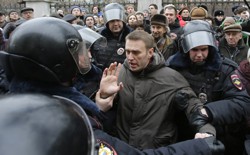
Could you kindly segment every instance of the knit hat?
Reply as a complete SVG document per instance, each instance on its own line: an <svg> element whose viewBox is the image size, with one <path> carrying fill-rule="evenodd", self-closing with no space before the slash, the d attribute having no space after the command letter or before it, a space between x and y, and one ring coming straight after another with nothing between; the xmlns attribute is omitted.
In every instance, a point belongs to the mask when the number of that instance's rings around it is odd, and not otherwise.
<svg viewBox="0 0 250 155"><path fill-rule="evenodd" d="M240 24L231 24L233 25L225 26L223 30L225 32L241 32L242 30L242 28Z"/></svg>
<svg viewBox="0 0 250 155"><path fill-rule="evenodd" d="M206 19L204 18L208 16L206 15L208 15L206 10L204 8L200 7L195 7L191 10L190 15L192 20L201 20Z"/></svg>
<svg viewBox="0 0 250 155"><path fill-rule="evenodd" d="M224 11L222 10L216 10L214 13L214 17L219 16L224 16Z"/></svg>
<svg viewBox="0 0 250 155"><path fill-rule="evenodd" d="M0 16L6 15L5 14L5 12L1 11L0 12Z"/></svg>
<svg viewBox="0 0 250 155"><path fill-rule="evenodd" d="M232 7L232 11L235 15L235 10L239 7L241 6L236 5L238 6L234 6Z"/></svg>
<svg viewBox="0 0 250 155"><path fill-rule="evenodd" d="M84 17L84 24L86 24L86 21L88 17L92 17L94 22L95 20L93 14L86 14Z"/></svg>
<svg viewBox="0 0 250 155"><path fill-rule="evenodd" d="M70 13L72 14L73 9L77 8L81 11L83 10L78 6L73 6L71 7L70 8Z"/></svg>
<svg viewBox="0 0 250 155"><path fill-rule="evenodd" d="M168 24L167 17L165 15L159 14L155 14L151 19L151 25L157 25L168 26Z"/></svg>
<svg viewBox="0 0 250 155"><path fill-rule="evenodd" d="M134 14L136 15L141 14L143 17L144 15L145 14L141 11L138 11Z"/></svg>
<svg viewBox="0 0 250 155"><path fill-rule="evenodd" d="M188 11L190 10L186 7L183 7L179 12L178 14L181 15L184 10L188 10Z"/></svg>
<svg viewBox="0 0 250 155"><path fill-rule="evenodd" d="M208 13L208 7L206 5L202 4L201 4L196 7L201 7L204 8Z"/></svg>
<svg viewBox="0 0 250 155"><path fill-rule="evenodd" d="M17 14L17 11L15 10L10 10L8 13L9 17L12 12L16 12Z"/></svg>
<svg viewBox="0 0 250 155"><path fill-rule="evenodd" d="M224 21L223 22L223 26L225 27L236 23L236 22L233 17L226 17Z"/></svg>

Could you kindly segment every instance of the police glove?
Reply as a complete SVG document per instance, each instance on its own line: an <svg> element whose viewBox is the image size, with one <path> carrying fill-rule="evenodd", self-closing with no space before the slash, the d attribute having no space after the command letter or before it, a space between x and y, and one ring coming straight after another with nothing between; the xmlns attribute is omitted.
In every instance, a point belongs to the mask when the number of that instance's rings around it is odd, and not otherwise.
<svg viewBox="0 0 250 155"><path fill-rule="evenodd" d="M203 113L201 112L205 110L204 108L202 109L198 109L194 112L191 115L189 119L190 122L193 128L196 129L197 133L199 131L201 127L208 123L209 123L209 118L207 114L205 113L207 112Z"/></svg>
<svg viewBox="0 0 250 155"><path fill-rule="evenodd" d="M223 144L223 143L218 140L213 136L210 137L206 138L204 138L204 139L207 144L208 145L210 150L212 154L213 155L223 155L225 150L225 148Z"/></svg>

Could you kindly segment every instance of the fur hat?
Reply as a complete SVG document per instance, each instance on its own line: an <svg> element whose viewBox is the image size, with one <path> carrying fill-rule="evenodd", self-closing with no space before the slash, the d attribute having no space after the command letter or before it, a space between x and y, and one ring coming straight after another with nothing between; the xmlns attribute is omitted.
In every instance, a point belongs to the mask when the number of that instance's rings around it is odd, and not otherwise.
<svg viewBox="0 0 250 155"><path fill-rule="evenodd" d="M168 24L167 17L165 15L159 14L155 14L151 19L151 25L157 25L168 26Z"/></svg>
<svg viewBox="0 0 250 155"><path fill-rule="evenodd" d="M206 19L204 18L208 16L206 15L208 15L206 10L204 8L200 7L195 7L191 10L190 15L191 19L194 20L201 20Z"/></svg>
<svg viewBox="0 0 250 155"><path fill-rule="evenodd" d="M214 17L219 16L224 16L224 11L222 10L216 10L214 13Z"/></svg>
<svg viewBox="0 0 250 155"><path fill-rule="evenodd" d="M233 25L225 26L223 30L225 32L241 32L242 30L242 28L240 24L231 24Z"/></svg>

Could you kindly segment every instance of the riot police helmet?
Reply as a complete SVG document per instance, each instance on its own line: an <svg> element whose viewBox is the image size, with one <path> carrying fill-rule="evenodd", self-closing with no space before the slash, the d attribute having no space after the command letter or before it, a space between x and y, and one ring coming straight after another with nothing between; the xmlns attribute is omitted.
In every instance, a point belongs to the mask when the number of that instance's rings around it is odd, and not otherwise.
<svg viewBox="0 0 250 155"><path fill-rule="evenodd" d="M83 68L79 64L79 56L85 55L85 59L88 60L87 50L81 36L75 28L70 24L60 19L55 18L51 17L42 17L27 21L16 28L9 39L7 47L6 52L1 51L0 56L1 62L5 69L8 78L12 78L14 76L27 79L43 81L55 83L63 83L71 81L78 71L83 74L87 73L91 67L90 63Z"/></svg>
<svg viewBox="0 0 250 155"><path fill-rule="evenodd" d="M70 100L62 97L54 96L49 96L38 94L13 94L0 97L0 146L1 154L8 155L92 155L96 153L95 141L89 119L83 110L77 104Z"/></svg>
<svg viewBox="0 0 250 155"><path fill-rule="evenodd" d="M122 23L126 23L126 19L125 10L123 6L117 3L111 3L107 5L106 5L104 9L104 20L106 24L110 21L113 20L120 20L124 22Z"/></svg>
<svg viewBox="0 0 250 155"><path fill-rule="evenodd" d="M184 53L188 53L192 48L203 45L207 45L217 50L218 50L217 43L216 45L216 40L214 32L211 26L208 22L201 20L193 20L189 22L183 27L183 34L181 37L180 41L182 49Z"/></svg>

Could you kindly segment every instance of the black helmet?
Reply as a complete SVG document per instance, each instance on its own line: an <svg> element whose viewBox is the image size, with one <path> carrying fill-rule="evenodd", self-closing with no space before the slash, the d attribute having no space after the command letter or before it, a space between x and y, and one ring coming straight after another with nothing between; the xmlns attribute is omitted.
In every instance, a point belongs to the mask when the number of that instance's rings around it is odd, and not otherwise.
<svg viewBox="0 0 250 155"><path fill-rule="evenodd" d="M117 3L111 3L107 5L106 5L104 9L104 19L105 23L107 23L112 20L120 20L124 22L125 23L126 23L126 19L125 10L123 6Z"/></svg>
<svg viewBox="0 0 250 155"><path fill-rule="evenodd" d="M211 46L217 50L216 39L214 33L214 32L211 26L208 22L201 20L193 20L189 22L183 27L183 34L181 37L181 45L183 49L183 52L186 53L191 49L198 46L205 45Z"/></svg>
<svg viewBox="0 0 250 155"><path fill-rule="evenodd" d="M4 155L56 155L92 155L96 153L95 148L95 142L92 129L88 118L84 111L75 103L73 101L60 97L52 97L35 94L21 94L17 95L3 96L0 99L0 152Z"/></svg>
<svg viewBox="0 0 250 155"><path fill-rule="evenodd" d="M14 75L18 77L23 78L42 81L53 82L57 82L59 83L71 81L75 74L79 71L84 74L89 71L91 66L90 64L85 68L79 67L79 56L84 54L86 59L89 59L85 48L85 44L82 39L80 35L74 27L70 24L62 20L51 17L43 17L30 20L22 24L18 27L14 31L9 39L7 50L7 52L0 52L0 60L4 67L7 75L10 79Z"/></svg>

